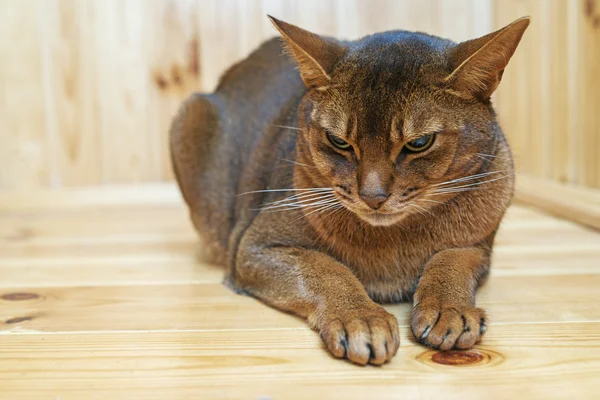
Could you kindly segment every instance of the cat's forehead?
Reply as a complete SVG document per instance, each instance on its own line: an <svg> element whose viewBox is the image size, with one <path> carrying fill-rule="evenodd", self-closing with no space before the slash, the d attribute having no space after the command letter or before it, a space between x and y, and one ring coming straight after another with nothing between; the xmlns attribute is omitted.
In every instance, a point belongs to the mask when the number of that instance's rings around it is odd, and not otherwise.
<svg viewBox="0 0 600 400"><path fill-rule="evenodd" d="M452 41L421 33L402 31L390 31L372 35L350 43L348 52L339 62L334 72L340 78L352 78L356 79L367 78L372 83L374 78L379 78L387 83L391 84L416 78L422 78L423 71L430 72L445 70L448 64L447 57L447 50L455 45Z"/></svg>
<svg viewBox="0 0 600 400"><path fill-rule="evenodd" d="M425 130L432 129L442 124L436 115L435 94L435 83L447 75L444 52L453 42L428 35L402 31L396 31L369 36L350 45L350 51L333 71L331 85L323 90L324 99L314 110L313 117L323 126L332 131L349 134L353 131L360 135L391 135L394 140L394 132L401 132L396 139L411 133L417 135Z"/></svg>

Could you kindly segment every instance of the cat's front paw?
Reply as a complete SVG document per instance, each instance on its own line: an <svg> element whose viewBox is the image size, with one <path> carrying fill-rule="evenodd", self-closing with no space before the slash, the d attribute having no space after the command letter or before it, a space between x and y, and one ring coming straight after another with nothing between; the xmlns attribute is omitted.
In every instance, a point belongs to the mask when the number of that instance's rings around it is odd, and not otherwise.
<svg viewBox="0 0 600 400"><path fill-rule="evenodd" d="M420 343L440 350L461 349L469 349L481 339L487 328L485 312L481 309L469 306L461 306L445 304L435 301L423 301L414 307L411 318L411 328L414 336Z"/></svg>
<svg viewBox="0 0 600 400"><path fill-rule="evenodd" d="M327 318L320 329L320 335L325 345L332 354L339 358L346 358L357 364L364 365L369 364L380 365L391 359L396 353L400 344L398 323L395 317L378 305L377 308L358 311L350 311L344 314Z"/></svg>

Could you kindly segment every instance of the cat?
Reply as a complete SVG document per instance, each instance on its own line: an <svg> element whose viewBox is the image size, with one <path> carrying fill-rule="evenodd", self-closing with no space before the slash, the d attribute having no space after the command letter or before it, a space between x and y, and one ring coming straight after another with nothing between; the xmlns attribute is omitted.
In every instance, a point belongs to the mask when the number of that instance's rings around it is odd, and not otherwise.
<svg viewBox="0 0 600 400"><path fill-rule="evenodd" d="M193 94L181 107L171 126L170 143L174 171L193 223L214 261L226 267L225 283L239 293L254 296L270 306L305 318L333 355L360 364L382 365L395 355L399 346L399 322L378 303L414 301L409 327L418 342L436 349L468 349L480 340L487 328L485 311L475 306L475 291L488 275L494 236L513 195L514 175L511 153L496 118L490 98L530 21L526 16L493 33L458 44L432 35L402 31L379 33L354 41L342 41L315 34L269 16L282 37L266 41L252 54L226 71L213 94Z"/></svg>

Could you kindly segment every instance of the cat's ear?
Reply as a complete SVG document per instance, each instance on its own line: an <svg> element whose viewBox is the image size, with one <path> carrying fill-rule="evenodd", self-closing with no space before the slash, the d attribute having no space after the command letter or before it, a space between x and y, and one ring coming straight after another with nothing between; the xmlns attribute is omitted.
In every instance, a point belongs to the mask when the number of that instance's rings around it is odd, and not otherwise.
<svg viewBox="0 0 600 400"><path fill-rule="evenodd" d="M298 27L275 18L269 15L268 17L281 34L283 38L287 48L298 64L302 79L307 87L321 87L327 85L331 79L330 74L334 66L347 52L347 48L333 39L322 37Z"/></svg>
<svg viewBox="0 0 600 400"><path fill-rule="evenodd" d="M450 50L449 57L453 71L446 79L453 91L458 92L463 96L479 98L486 101L496 89L502 77L503 72L516 49L522 37L530 22L530 17L523 17L501 29L477 39L467 41L459 44Z"/></svg>

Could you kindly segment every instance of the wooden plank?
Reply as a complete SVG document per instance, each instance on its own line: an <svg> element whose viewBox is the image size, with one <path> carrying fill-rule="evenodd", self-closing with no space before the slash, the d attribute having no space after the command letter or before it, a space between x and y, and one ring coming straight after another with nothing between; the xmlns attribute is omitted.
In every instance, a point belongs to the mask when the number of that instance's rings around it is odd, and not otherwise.
<svg viewBox="0 0 600 400"><path fill-rule="evenodd" d="M182 204L182 198L177 187L174 183L146 183L142 185L107 185L72 188L57 190L35 189L31 190L27 189L4 192L0 192L0 213L30 212L42 210L77 210L82 208L127 207L138 207L148 205L163 205L167 204L176 205Z"/></svg>
<svg viewBox="0 0 600 400"><path fill-rule="evenodd" d="M222 270L198 262L199 244L174 186L153 186L121 191L117 188L37 193L35 199L15 198L23 204L15 207L7 200L15 195L0 196L0 266L0 398L58 398L65 399L128 398L374 398L423 397L468 398L478 396L505 398L515 394L532 398L563 397L584 398L600 390L597 376L600 371L600 310L597 306L597 289L600 284L600 234L522 206L511 207L497 237L492 274L478 294L478 305L488 310L491 326L482 343L460 360L482 360L462 367L436 363L432 359L452 359L414 344L408 327L410 304L385 306L401 321L402 346L392 362L380 368L360 368L328 356L317 335L300 319L270 308L255 299L235 294L221 284ZM578 192L568 195L573 200L586 202L587 195Z"/></svg>
<svg viewBox="0 0 600 400"><path fill-rule="evenodd" d="M55 172L53 186L65 185L98 184L102 182L101 159L102 161L100 121L98 98L102 89L98 87L96 71L100 60L93 60L95 44L92 3L73 0L51 0L38 3L41 22L44 70L45 112L47 121L46 128L52 138L51 146L48 150L52 157L52 167Z"/></svg>
<svg viewBox="0 0 600 400"><path fill-rule="evenodd" d="M50 143L52 138L47 135L44 104L42 48L38 9L36 0L13 1L9 0L1 0L0 5L0 67L0 158L2 164L0 171L0 190L46 186L50 185L54 175L51 165Z"/></svg>
<svg viewBox="0 0 600 400"><path fill-rule="evenodd" d="M517 178L517 183L516 200L523 204L533 205L559 217L566 218L596 229L600 229L600 191L589 188L588 189L554 183L553 182L530 178L524 175Z"/></svg>
<svg viewBox="0 0 600 400"><path fill-rule="evenodd" d="M549 148L545 148L547 163L549 170L545 177L558 182L567 182L569 178L569 165L573 162L569 150L569 139L571 135L569 128L569 114L572 107L577 107L576 103L572 104L569 98L569 84L568 27L568 2L561 0L551 0L551 5L546 7L547 18L545 21L548 38L545 43L548 58L544 60L545 68L549 69L549 81L545 89L545 95L549 105L549 110L544 110L547 121L542 129L549 131L550 138L544 142L549 144ZM553 93L562 93L563 95L557 96Z"/></svg>
<svg viewBox="0 0 600 400"><path fill-rule="evenodd" d="M579 80L578 106L574 111L581 120L581 131L574 132L573 139L578 144L574 160L576 169L577 183L587 187L600 188L600 115L597 111L600 107L600 80L599 76L600 66L600 8L598 0L577 2L579 9L573 9L580 17L579 24L570 28L576 30L579 59L577 60L579 69L577 76Z"/></svg>
<svg viewBox="0 0 600 400"><path fill-rule="evenodd" d="M124 234L120 236L109 235L106 240L86 238L78 245L75 239L69 239L71 244L67 246L56 241L47 242L41 249L37 246L20 247L18 251L12 250L0 258L1 287L81 286L129 285L171 283L221 282L222 269L199 263L201 256L201 246L195 238L180 243L166 242L158 235L139 236L132 238ZM499 234L493 260L493 276L521 276L583 274L600 274L598 266L600 251L599 239L580 242L582 236L571 237L577 244L562 242L548 247L542 239L530 244L527 238L538 235L535 230L519 230L520 235L513 236L509 229L502 229ZM560 236L560 231L553 230L554 234ZM583 231L588 238L590 233ZM6 250L10 243L6 247L0 246Z"/></svg>
<svg viewBox="0 0 600 400"><path fill-rule="evenodd" d="M180 398L266 399L327 398L337 399L360 398L395 399L400 392L403 397L433 398L443 391L445 398L505 398L515 394L529 398L592 398L600 387L597 376L600 371L600 323L582 323L577 325L557 324L502 325L491 329L477 349L471 352L473 360L481 355L481 360L470 365L456 366L438 364L431 359L435 352L414 344L404 333L399 351L391 363L378 368L372 367L360 368L331 357L324 351L317 335L306 329L174 332L140 332L38 335L12 334L0 336L0 392L6 398L53 398L70 399L123 398L171 399Z"/></svg>
<svg viewBox="0 0 600 400"><path fill-rule="evenodd" d="M196 284L184 283L176 285L156 283L155 285L141 285L70 287L25 287L0 289L0 322L0 330L9 331L24 329L43 332L62 331L97 331L171 329L218 329L295 327L304 326L304 322L297 318L274 310L251 298L237 295L222 285L213 283ZM600 274L590 275L493 277L478 293L478 304L487 309L494 323L565 321L600 321L600 308L596 307L597 288L600 283ZM408 320L410 308L409 303L387 306L404 325ZM32 300L17 301L12 300L13 293L31 293ZM9 324L7 320L29 317L23 324ZM560 288L560 297L556 293L556 288Z"/></svg>

